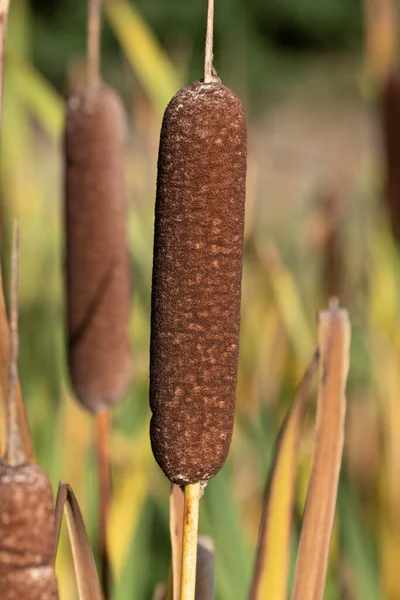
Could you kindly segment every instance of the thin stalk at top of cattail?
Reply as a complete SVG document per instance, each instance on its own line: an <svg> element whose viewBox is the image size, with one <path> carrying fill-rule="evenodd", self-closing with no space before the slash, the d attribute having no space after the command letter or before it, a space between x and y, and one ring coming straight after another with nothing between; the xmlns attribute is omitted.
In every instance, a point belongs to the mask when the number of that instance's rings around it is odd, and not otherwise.
<svg viewBox="0 0 400 600"><path fill-rule="evenodd" d="M213 67L213 42L214 20L214 0L208 0L207 24L206 31L205 55L204 68L204 83L209 83L212 81L213 77L212 71Z"/></svg>
<svg viewBox="0 0 400 600"><path fill-rule="evenodd" d="M97 87L100 83L100 54L101 32L101 0L88 0L88 17L87 21L88 25L87 44L87 82L89 86Z"/></svg>

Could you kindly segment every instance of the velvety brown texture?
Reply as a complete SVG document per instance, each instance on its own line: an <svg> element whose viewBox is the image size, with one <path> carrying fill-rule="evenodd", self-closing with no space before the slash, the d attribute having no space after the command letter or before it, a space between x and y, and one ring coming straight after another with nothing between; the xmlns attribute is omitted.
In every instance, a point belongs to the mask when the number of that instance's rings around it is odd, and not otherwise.
<svg viewBox="0 0 400 600"><path fill-rule="evenodd" d="M0 598L6 600L16 599L31 600L58 599L56 580L52 562L55 539L53 494L48 477L37 465L25 464L12 468L1 461L0 466Z"/></svg>
<svg viewBox="0 0 400 600"><path fill-rule="evenodd" d="M125 120L123 108L118 97L109 87L79 89L69 98L65 138L66 174L65 214L67 315L70 375L77 397L90 410L96 412L108 407L121 399L129 383L131 371L131 357L129 341L130 287L126 222L127 214L124 170Z"/></svg>
<svg viewBox="0 0 400 600"><path fill-rule="evenodd" d="M382 101L383 140L386 163L386 180L385 199L389 218L393 233L397 241L400 242L400 171L399 167L400 163L400 68L396 68L389 76L383 90Z"/></svg>
<svg viewBox="0 0 400 600"><path fill-rule="evenodd" d="M150 430L153 453L159 465L170 480L180 485L207 480L216 474L224 463L229 450L234 420L239 338L246 165L246 120L240 101L231 91L220 83L204 84L197 82L178 92L166 109L161 132L159 153L155 224L151 328L150 403L153 413Z"/></svg>
<svg viewBox="0 0 400 600"><path fill-rule="evenodd" d="M58 590L57 581L54 569L50 567L32 567L2 574L0 572L0 596L1 600L59 600Z"/></svg>

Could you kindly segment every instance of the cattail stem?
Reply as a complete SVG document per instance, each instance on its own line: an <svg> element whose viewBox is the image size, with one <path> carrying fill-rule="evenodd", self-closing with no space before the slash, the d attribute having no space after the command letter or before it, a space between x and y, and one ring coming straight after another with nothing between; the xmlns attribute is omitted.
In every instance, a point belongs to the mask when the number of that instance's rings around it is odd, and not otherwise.
<svg viewBox="0 0 400 600"><path fill-rule="evenodd" d="M88 0L88 24L87 47L87 82L89 86L97 87L100 82L100 50L101 28L101 0Z"/></svg>
<svg viewBox="0 0 400 600"><path fill-rule="evenodd" d="M2 118L3 92L4 66L5 43L6 39L7 19L8 21L9 0L0 0L0 128L1 130Z"/></svg>
<svg viewBox="0 0 400 600"><path fill-rule="evenodd" d="M181 600L195 600L196 574L197 550L198 527L200 492L200 483L185 485L184 492L184 513L183 536L182 564L181 577Z"/></svg>
<svg viewBox="0 0 400 600"><path fill-rule="evenodd" d="M109 447L110 419L110 414L108 410L100 411L96 416L97 438L97 457L98 469L99 491L99 551L101 566L101 578L104 600L108 600L110 596L110 568L107 538L107 530L109 510L110 482Z"/></svg>
<svg viewBox="0 0 400 600"><path fill-rule="evenodd" d="M25 459L21 437L18 424L17 399L17 384L18 372L17 368L18 350L18 280L19 258L19 231L18 224L15 222L13 236L12 273L10 308L10 355L9 378L8 401L8 418L6 459L9 466L16 466L22 464Z"/></svg>
<svg viewBox="0 0 400 600"><path fill-rule="evenodd" d="M212 75L213 59L213 39L214 17L214 0L208 0L207 26L206 33L205 51L204 74L204 83L210 83L213 79Z"/></svg>

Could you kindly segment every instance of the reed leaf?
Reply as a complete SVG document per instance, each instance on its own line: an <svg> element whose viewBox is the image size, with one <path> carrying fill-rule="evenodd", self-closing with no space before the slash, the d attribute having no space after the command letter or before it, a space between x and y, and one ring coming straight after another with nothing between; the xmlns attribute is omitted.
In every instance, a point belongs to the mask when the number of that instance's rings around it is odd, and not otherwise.
<svg viewBox="0 0 400 600"><path fill-rule="evenodd" d="M149 28L133 5L123 0L113 0L105 3L105 8L110 23L133 69L148 97L156 108L162 113L172 97L180 88L182 83L177 72Z"/></svg>
<svg viewBox="0 0 400 600"><path fill-rule="evenodd" d="M286 600L287 594L293 505L297 470L297 459L302 426L304 419L308 396L313 379L318 367L318 353L316 352L311 363L304 376L291 409L284 422L278 438L273 465L266 489L260 526L256 559L250 595L250 600L260 600L271 597L275 600Z"/></svg>
<svg viewBox="0 0 400 600"><path fill-rule="evenodd" d="M259 250L259 259L268 275L277 309L284 323L287 333L292 345L298 361L298 367L301 373L303 373L314 350L314 345L312 331L303 307L300 292L292 275L283 263L279 255L278 249L271 243L266 250Z"/></svg>
<svg viewBox="0 0 400 600"><path fill-rule="evenodd" d="M297 559L292 600L322 600L324 593L331 537L334 519L337 492L344 440L344 424L346 408L345 388L349 366L350 326L347 311L333 306L328 310L322 311L319 316L319 340L320 374L315 443L312 468L309 484Z"/></svg>
<svg viewBox="0 0 400 600"><path fill-rule="evenodd" d="M56 529L57 537L54 557L56 553L60 531L63 511L65 513L71 546L76 577L79 594L79 600L102 600L101 590L95 563L90 545L88 539L82 514L77 500L72 489L68 484L60 483L56 502L55 513Z"/></svg>

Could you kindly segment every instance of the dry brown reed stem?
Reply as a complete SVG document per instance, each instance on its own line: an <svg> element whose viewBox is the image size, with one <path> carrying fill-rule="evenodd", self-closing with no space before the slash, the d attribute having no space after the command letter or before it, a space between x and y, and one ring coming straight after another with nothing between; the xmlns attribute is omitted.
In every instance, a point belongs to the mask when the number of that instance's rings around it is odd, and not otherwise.
<svg viewBox="0 0 400 600"><path fill-rule="evenodd" d="M9 384L10 343L10 331L7 316L4 298L2 277L0 272L0 399L0 420L1 424L0 441L0 456L4 455L6 451L7 435L7 414L8 412L7 403ZM16 393L16 398L18 422L18 426L22 442L24 453L29 462L34 463L35 459L31 435L29 425L27 418L20 385L17 380Z"/></svg>
<svg viewBox="0 0 400 600"><path fill-rule="evenodd" d="M7 445L6 458L7 464L12 467L24 463L26 459L19 430L16 395L17 379L18 381L17 368L18 346L19 345L18 334L18 281L19 259L19 230L18 225L16 222L14 226L13 242L12 265L11 297L10 306L10 351L9 374L8 403Z"/></svg>
<svg viewBox="0 0 400 600"><path fill-rule="evenodd" d="M214 81L209 84L197 82L180 91L171 101L165 112L160 138L155 223L152 297L150 372L151 439L154 456L168 478L179 485L204 481L214 476L223 465L229 450L234 419L239 340L246 167L246 120L240 101L231 91L220 83Z"/></svg>
<svg viewBox="0 0 400 600"><path fill-rule="evenodd" d="M101 33L101 4L102 0L88 0L88 17L87 21L88 25L87 42L87 82L88 86L95 87L99 86L100 82L100 55Z"/></svg>
<svg viewBox="0 0 400 600"><path fill-rule="evenodd" d="M180 600L195 600L196 580L197 545L200 493L201 487L200 483L187 484L184 489L184 512L183 535L182 561L181 574L181 583Z"/></svg>
<svg viewBox="0 0 400 600"><path fill-rule="evenodd" d="M28 462L24 453L18 426L18 417L16 401L18 340L18 231L15 227L12 268L11 303L11 339L9 377L7 450L5 458L0 462L0 588L2 600L14 600L18 598L26 600L38 600L44 598L51 600L58 600L57 582L52 562L55 536L54 509L52 490L48 477L39 467Z"/></svg>
<svg viewBox="0 0 400 600"><path fill-rule="evenodd" d="M213 79L213 75L212 71L213 65L213 40L214 18L214 0L208 0L207 22L206 29L205 55L204 68L204 83L210 83Z"/></svg>
<svg viewBox="0 0 400 600"><path fill-rule="evenodd" d="M296 566L292 600L322 600L324 593L331 535L334 521L337 491L344 441L344 425L346 409L345 389L349 365L350 327L347 310L337 308L333 302L331 308L319 314L319 335L320 375L315 444L312 468L308 490Z"/></svg>

